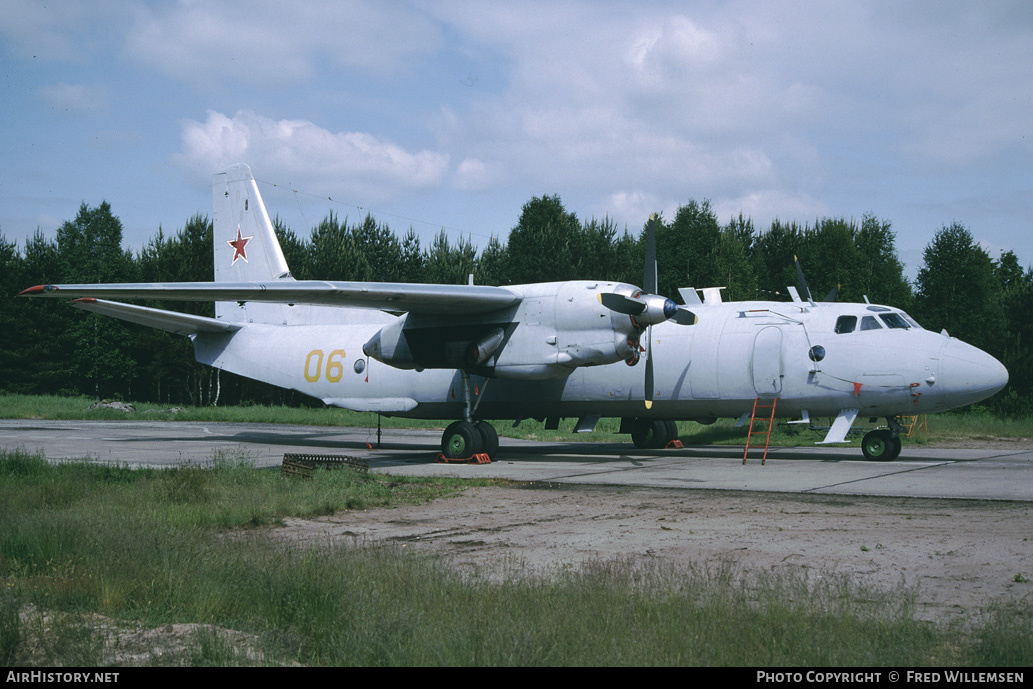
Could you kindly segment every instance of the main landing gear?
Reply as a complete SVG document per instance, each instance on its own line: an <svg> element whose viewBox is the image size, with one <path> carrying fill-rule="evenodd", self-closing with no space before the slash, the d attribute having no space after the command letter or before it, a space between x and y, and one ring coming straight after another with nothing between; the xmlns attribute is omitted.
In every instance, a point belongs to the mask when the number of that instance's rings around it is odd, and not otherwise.
<svg viewBox="0 0 1033 689"><path fill-rule="evenodd" d="M441 449L441 458L445 461L486 459L490 462L498 454L499 440L497 432L491 424L485 421L474 421L474 416L480 396L474 401L470 383L470 377L468 371L460 370L464 401L464 418L449 425L442 434Z"/></svg>
<svg viewBox="0 0 1033 689"><path fill-rule="evenodd" d="M446 460L461 460L468 459L480 454L487 455L490 460L497 455L499 447L499 439L496 431L492 425L485 421L474 421L460 420L449 425L443 433L441 445L441 452Z"/></svg>
<svg viewBox="0 0 1033 689"><path fill-rule="evenodd" d="M904 430L896 418L887 418L889 429L879 429L868 432L863 438L861 444L862 452L866 459L872 461L892 461L898 457L902 448L902 442L899 434Z"/></svg>
<svg viewBox="0 0 1033 689"><path fill-rule="evenodd" d="M661 449L667 447L670 442L677 439L679 434L676 422L671 420L655 419L635 419L631 431L631 437L636 447L640 449Z"/></svg>

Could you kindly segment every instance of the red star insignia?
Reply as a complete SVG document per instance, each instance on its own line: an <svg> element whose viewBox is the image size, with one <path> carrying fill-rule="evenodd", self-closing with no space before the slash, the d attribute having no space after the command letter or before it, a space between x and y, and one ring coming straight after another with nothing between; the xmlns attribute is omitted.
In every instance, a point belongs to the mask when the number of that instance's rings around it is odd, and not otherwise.
<svg viewBox="0 0 1033 689"><path fill-rule="evenodd" d="M247 264L248 260L246 254L245 248L248 243L254 236L242 237L241 234L240 228L238 225L236 240L228 240L227 243L235 249L231 265L235 263L238 258L242 258Z"/></svg>

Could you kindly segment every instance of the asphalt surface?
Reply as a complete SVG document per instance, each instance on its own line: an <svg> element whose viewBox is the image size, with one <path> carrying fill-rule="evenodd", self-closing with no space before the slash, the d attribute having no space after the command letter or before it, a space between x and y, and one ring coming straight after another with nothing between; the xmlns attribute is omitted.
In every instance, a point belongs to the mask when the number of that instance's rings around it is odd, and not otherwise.
<svg viewBox="0 0 1033 689"><path fill-rule="evenodd" d="M1033 450L1021 448L943 449L906 446L898 460L886 463L864 461L858 448L772 448L764 466L757 451L743 466L743 446L690 446L679 450L641 451L628 442L600 443L527 441L501 438L500 458L488 465L444 464L434 462L441 432L386 429L378 448L375 429L188 422L0 420L0 448L42 451L49 460L83 459L129 465L157 467L210 462L217 456L245 459L259 466L280 466L284 453L336 454L367 459L374 470L403 475L442 475L504 479L547 483L799 493L1033 501Z"/></svg>

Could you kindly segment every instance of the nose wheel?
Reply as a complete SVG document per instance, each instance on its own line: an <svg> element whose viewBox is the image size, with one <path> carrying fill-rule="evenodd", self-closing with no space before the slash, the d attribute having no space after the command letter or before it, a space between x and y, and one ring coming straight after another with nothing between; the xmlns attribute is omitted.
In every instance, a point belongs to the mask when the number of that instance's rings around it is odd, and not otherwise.
<svg viewBox="0 0 1033 689"><path fill-rule="evenodd" d="M862 453L868 461L892 461L898 457L902 448L902 442L899 436L887 429L879 429L867 433L863 438L861 445Z"/></svg>

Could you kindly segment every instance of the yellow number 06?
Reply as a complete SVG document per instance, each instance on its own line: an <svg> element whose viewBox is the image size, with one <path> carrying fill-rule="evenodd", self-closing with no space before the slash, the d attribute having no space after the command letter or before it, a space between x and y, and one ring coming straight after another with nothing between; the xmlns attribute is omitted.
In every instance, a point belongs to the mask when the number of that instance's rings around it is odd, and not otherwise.
<svg viewBox="0 0 1033 689"><path fill-rule="evenodd" d="M327 359L327 363L325 372L326 380L330 382L338 382L342 379L344 371L343 359L346 352L342 349L332 350ZM312 350L306 357L304 372L305 379L309 382L317 382L323 370L324 351L320 350Z"/></svg>

